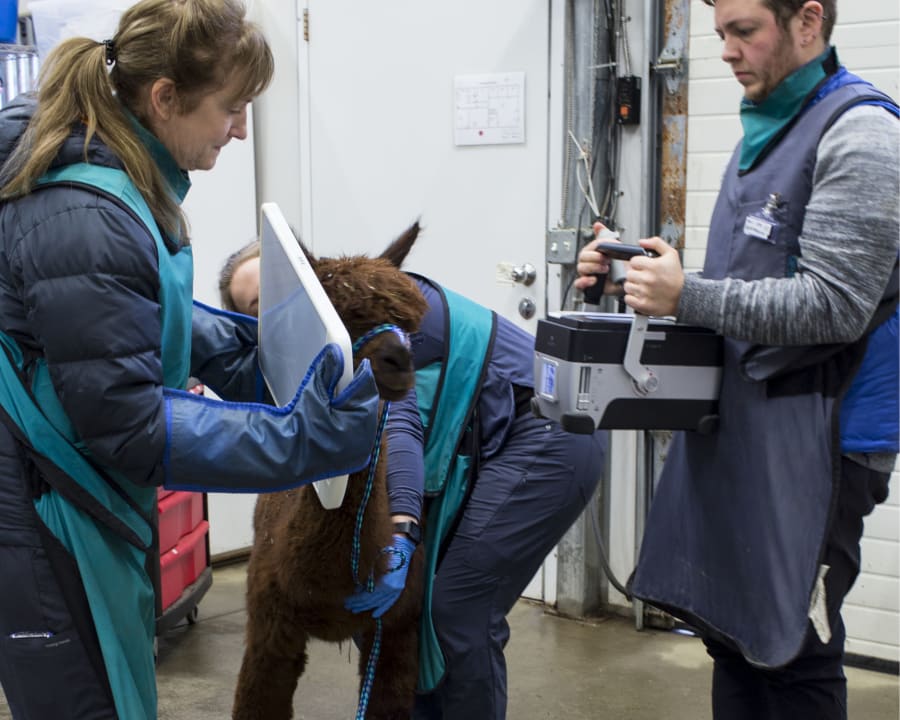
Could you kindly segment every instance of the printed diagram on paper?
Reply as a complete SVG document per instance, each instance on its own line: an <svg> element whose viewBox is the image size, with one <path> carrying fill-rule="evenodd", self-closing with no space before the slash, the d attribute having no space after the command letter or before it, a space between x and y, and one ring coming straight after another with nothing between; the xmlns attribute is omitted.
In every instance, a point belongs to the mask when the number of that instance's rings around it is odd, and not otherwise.
<svg viewBox="0 0 900 720"><path fill-rule="evenodd" d="M525 139L524 114L525 72L509 72L511 73L457 76L455 80L455 145L478 145L523 143Z"/></svg>

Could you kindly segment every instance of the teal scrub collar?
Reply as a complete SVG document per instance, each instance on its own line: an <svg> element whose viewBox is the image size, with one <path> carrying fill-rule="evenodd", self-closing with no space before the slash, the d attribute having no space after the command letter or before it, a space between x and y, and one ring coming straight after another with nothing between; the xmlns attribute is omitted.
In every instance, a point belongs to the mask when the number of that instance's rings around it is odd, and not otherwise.
<svg viewBox="0 0 900 720"><path fill-rule="evenodd" d="M744 172L750 169L761 155L786 128L806 105L812 94L827 76L826 63L834 52L833 68L839 66L834 48L830 46L824 53L786 77L762 102L758 103L745 99L741 101L740 116L744 134L741 146L739 171Z"/></svg>
<svg viewBox="0 0 900 720"><path fill-rule="evenodd" d="M179 204L183 201L191 185L189 177L187 172L179 168L175 160L164 145L128 110L123 108L133 125L143 145L147 148L160 170L163 176L168 183Z"/></svg>

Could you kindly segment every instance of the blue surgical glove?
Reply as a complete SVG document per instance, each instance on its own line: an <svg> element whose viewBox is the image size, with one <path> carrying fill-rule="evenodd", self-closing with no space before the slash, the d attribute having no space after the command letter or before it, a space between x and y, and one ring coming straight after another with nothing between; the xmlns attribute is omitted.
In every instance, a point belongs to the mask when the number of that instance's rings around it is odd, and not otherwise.
<svg viewBox="0 0 900 720"><path fill-rule="evenodd" d="M335 397L335 389L343 371L343 354L334 343L326 345L313 363L291 403L281 409L264 404L227 402L170 389L164 389L167 441L163 464L165 486L171 489L231 492L265 492L291 488L317 480L353 472L366 466L373 448L377 426L379 397L368 359L362 362L347 387Z"/></svg>
<svg viewBox="0 0 900 720"><path fill-rule="evenodd" d="M393 535L392 545L383 549L381 553L388 554L387 572L376 582L375 589L371 592L364 588L358 591L346 599L344 605L346 609L354 613L358 613L373 610L372 617L378 619L391 608L404 589L408 570L416 546L406 535Z"/></svg>

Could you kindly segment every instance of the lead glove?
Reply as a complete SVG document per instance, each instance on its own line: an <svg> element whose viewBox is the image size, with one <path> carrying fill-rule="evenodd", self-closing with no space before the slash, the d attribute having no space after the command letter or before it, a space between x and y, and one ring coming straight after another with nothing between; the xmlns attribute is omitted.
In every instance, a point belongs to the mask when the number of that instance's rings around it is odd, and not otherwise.
<svg viewBox="0 0 900 720"><path fill-rule="evenodd" d="M389 610L396 601L404 589L409 566L416 546L409 538L403 535L393 535L392 545L385 548L381 551L389 556L386 573L376 583L374 590L370 592L366 588L362 588L346 599L344 605L346 609L354 613L358 613L373 610L372 617L377 619Z"/></svg>
<svg viewBox="0 0 900 720"><path fill-rule="evenodd" d="M367 465L373 448L378 418L378 396L374 378L367 359L358 367L350 384L335 398L333 392L342 373L343 355L336 344L328 344L316 357L292 402L283 408L254 403L232 403L165 388L167 444L163 465L166 488L205 491L242 492L276 491L359 470Z"/></svg>

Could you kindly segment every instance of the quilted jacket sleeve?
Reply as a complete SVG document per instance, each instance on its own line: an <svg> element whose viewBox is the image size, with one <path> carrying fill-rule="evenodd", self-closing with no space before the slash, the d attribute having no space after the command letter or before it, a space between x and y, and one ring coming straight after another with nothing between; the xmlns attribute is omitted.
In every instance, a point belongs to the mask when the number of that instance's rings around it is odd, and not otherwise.
<svg viewBox="0 0 900 720"><path fill-rule="evenodd" d="M8 205L4 210L2 233L5 254L4 303L20 302L21 323L16 333L27 347L46 358L51 379L67 415L89 452L100 464L114 468L136 484L158 484L166 435L162 397L163 381L160 353L161 333L157 250L146 229L124 208L97 194L73 188L46 188Z"/></svg>
<svg viewBox="0 0 900 720"><path fill-rule="evenodd" d="M232 401L272 403L271 395L267 389L258 365L258 343L257 338L258 324L256 318L213 308L195 301L193 309L192 332L191 374L198 378L221 398Z"/></svg>

